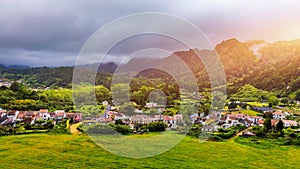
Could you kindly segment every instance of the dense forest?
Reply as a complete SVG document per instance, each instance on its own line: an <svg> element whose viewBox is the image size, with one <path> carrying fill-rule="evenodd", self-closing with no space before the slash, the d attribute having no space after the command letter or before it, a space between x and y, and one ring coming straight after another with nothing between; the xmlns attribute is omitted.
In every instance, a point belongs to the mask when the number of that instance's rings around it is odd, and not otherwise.
<svg viewBox="0 0 300 169"><path fill-rule="evenodd" d="M114 63L101 64L98 69L98 73L95 80L96 85L102 85L109 89L113 73L117 68L123 72L130 72L139 70L141 66L148 67L154 66L160 67L180 75L183 81L188 85L188 79L186 75L185 67L180 67L180 63L174 62L174 58L177 57L186 64L193 73L197 80L200 91L210 87L210 83L208 74L206 68L202 61L206 59L209 60L211 56L216 52L221 60L226 77L227 85L227 93L232 94L237 92L239 88L247 84L250 84L258 89L275 92L279 95L285 96L299 89L300 85L300 70L298 66L300 63L300 40L286 41L281 41L273 43L269 43L262 41L257 41L241 42L236 39L228 39L215 46L215 51L192 49L194 50L176 52L170 56L165 58L149 59L145 58L139 59L134 58L124 65L118 65ZM49 87L56 88L60 87L67 88L71 88L72 78L74 67L61 67L53 68L45 67L31 68L19 66L6 67L2 65L0 67L0 75L1 79L7 79L11 81L22 80L22 83L31 88L42 88ZM169 82L173 84L176 82L169 73L155 69L146 69L137 74L136 79L140 79L138 83L149 83L151 88L150 81L154 81ZM83 65L81 70L88 71L92 70L95 65ZM82 76L80 80L84 82L86 77ZM253 50L256 46L257 50ZM147 81L144 79L152 79ZM200 60L197 55L201 57Z"/></svg>

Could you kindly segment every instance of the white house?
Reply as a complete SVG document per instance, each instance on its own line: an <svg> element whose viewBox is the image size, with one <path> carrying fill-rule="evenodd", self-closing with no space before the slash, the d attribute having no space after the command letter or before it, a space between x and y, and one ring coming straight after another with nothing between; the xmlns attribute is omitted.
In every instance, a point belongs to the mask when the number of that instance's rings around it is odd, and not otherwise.
<svg viewBox="0 0 300 169"><path fill-rule="evenodd" d="M285 127L297 126L298 125L296 121L292 120L282 120L284 124L284 128Z"/></svg>
<svg viewBox="0 0 300 169"><path fill-rule="evenodd" d="M57 120L61 120L66 117L66 114L64 110L57 110L56 109L55 114L57 118Z"/></svg>
<svg viewBox="0 0 300 169"><path fill-rule="evenodd" d="M48 109L41 109L39 110L40 116L41 118L45 120L49 120L51 115L48 113Z"/></svg>
<svg viewBox="0 0 300 169"><path fill-rule="evenodd" d="M25 118L25 111L20 111L17 117L17 121L23 121Z"/></svg>
<svg viewBox="0 0 300 169"><path fill-rule="evenodd" d="M16 120L19 113L19 111L15 110L10 110L9 112L8 110L7 117L8 118L9 118L14 121Z"/></svg>
<svg viewBox="0 0 300 169"><path fill-rule="evenodd" d="M263 119L263 117L259 116L250 116L248 119L253 122L253 123L258 124L258 121Z"/></svg>
<svg viewBox="0 0 300 169"><path fill-rule="evenodd" d="M127 118L126 115L125 115L122 113L118 113L114 114L114 120L123 120Z"/></svg>
<svg viewBox="0 0 300 169"><path fill-rule="evenodd" d="M151 102L147 103L146 102L146 107L153 108L153 107L157 107L157 103Z"/></svg>
<svg viewBox="0 0 300 169"><path fill-rule="evenodd" d="M107 102L106 100L102 102L103 107L104 106L107 106L108 104L108 100Z"/></svg>
<svg viewBox="0 0 300 169"><path fill-rule="evenodd" d="M286 118L286 114L281 112L274 112L273 114L272 112L273 119L280 120L281 118L281 120Z"/></svg>
<svg viewBox="0 0 300 169"><path fill-rule="evenodd" d="M0 112L0 118L3 117L7 116L6 115L6 110L1 109Z"/></svg>

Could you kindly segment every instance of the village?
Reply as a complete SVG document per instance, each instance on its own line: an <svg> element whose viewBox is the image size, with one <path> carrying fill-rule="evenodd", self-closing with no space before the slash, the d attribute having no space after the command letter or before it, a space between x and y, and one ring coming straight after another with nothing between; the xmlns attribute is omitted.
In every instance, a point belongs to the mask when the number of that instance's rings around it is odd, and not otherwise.
<svg viewBox="0 0 300 169"><path fill-rule="evenodd" d="M292 127L294 128L300 126L299 122L295 120L290 120L290 117L293 117L293 114L273 109L269 107L253 107L252 110L262 114L256 116L245 114L238 112L232 113L229 111L219 111L213 110L207 116L203 113L196 113L192 114L185 119L184 118L183 114L177 114L172 116L160 114L147 114L137 109L134 110L134 114L130 115L119 111L117 106L111 106L106 100L102 104L106 107L103 114L93 117L83 117L82 113L65 112L64 110L57 110L53 112L49 112L48 109L41 109L37 111L29 111L7 110L0 109L0 125L7 128L16 126L17 125L21 125L42 126L50 123L54 125L61 123L65 119L71 120L71 124L79 123L88 126L95 124L116 124L116 121L121 121L123 125L127 125L135 134L139 127L147 125L151 123L164 122L166 130L175 130L187 123L194 125L200 125L200 131L213 133L222 130L226 130L231 128L234 126L244 126L245 129L255 126L263 127L266 119L267 118L271 119L272 126L276 126L279 121L282 121L285 128ZM146 103L148 107L154 108L158 105L154 103ZM249 135L254 135L254 134L246 130Z"/></svg>
<svg viewBox="0 0 300 169"><path fill-rule="evenodd" d="M41 109L38 111L27 111L11 110L5 111L7 110L0 109L0 125L6 127L13 127L17 125L15 124L21 123L25 125L42 125L50 121L54 124L61 122L62 122L63 119L71 119L76 123L82 121L82 114L80 113L67 113L63 110L57 110L54 112L48 112L48 109Z"/></svg>
<svg viewBox="0 0 300 169"><path fill-rule="evenodd" d="M244 114L240 112L236 113L231 113L227 110L219 111L213 110L207 116L203 113L195 113L189 116L185 120L183 114L177 114L173 116L158 114L149 115L144 113L140 110L136 109L134 110L135 114L133 115L127 115L124 113L118 111L118 107L112 106L105 102L103 103L107 106L104 114L96 118L87 118L81 122L88 125L99 123L114 123L120 119L124 125L129 125L131 130L137 129L136 126L140 126L147 125L150 123L160 122L164 122L167 130L177 129L187 123L191 123L193 125L200 125L201 131L204 132L211 132L209 133L218 132L220 129L225 130L229 129L234 126L244 126L246 129L254 126L263 127L266 119L271 119L271 123L274 128L280 120L283 122L283 127L286 128L291 127L295 128L300 126L300 122L294 120L290 120L294 115L290 113L279 110L273 109L269 107L253 107L252 111L256 112L261 115L252 115ZM157 105L154 103L147 103L146 106L154 108Z"/></svg>

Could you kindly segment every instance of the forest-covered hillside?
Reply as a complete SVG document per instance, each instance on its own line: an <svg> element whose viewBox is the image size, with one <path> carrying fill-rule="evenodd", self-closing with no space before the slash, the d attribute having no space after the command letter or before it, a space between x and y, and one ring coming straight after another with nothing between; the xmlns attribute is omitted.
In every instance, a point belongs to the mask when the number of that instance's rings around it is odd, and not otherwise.
<svg viewBox="0 0 300 169"><path fill-rule="evenodd" d="M142 65L146 67L150 67L154 65L163 67L167 70L177 71L182 74L182 78L186 77L179 65L183 63L174 63L173 61L175 56L179 58L187 64L194 74L198 81L198 85L200 89L210 87L208 74L203 64L196 54L203 59L209 59L216 51L221 61L226 77L228 93L234 93L240 87L246 84L251 84L257 88L272 91L277 90L297 90L300 85L300 68L297 67L300 65L300 40L286 41L281 41L273 43L269 43L262 41L257 41L241 42L236 39L228 39L215 46L215 51L193 49L188 51L179 51L168 57L156 59L144 59ZM36 68L20 67L14 66L10 67L0 66L0 77L8 79L12 81L21 79L24 83L31 87L71 87L73 71L74 67L59 67L55 68L43 67ZM98 69L98 75L96 79L96 83L109 87L111 75L116 69L118 64L112 63L102 64ZM139 77L150 78L165 78L166 74L154 69L141 71L138 75ZM123 72L130 71L134 71L136 65L136 70L140 69L141 60L133 58L126 64L121 66ZM81 67L87 69L96 67L94 65L85 65ZM254 50L255 46L259 46Z"/></svg>

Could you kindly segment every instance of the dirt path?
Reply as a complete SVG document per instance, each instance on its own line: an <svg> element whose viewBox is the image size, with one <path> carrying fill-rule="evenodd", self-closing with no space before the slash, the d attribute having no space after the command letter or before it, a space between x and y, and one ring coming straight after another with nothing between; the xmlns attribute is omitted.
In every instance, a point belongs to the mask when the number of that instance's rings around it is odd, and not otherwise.
<svg viewBox="0 0 300 169"><path fill-rule="evenodd" d="M241 131L234 136L229 139L230 142L233 142L235 138L239 137L237 136L243 135L241 134L247 130L249 130L253 127L251 126Z"/></svg>
<svg viewBox="0 0 300 169"><path fill-rule="evenodd" d="M76 135L80 133L81 132L77 130L77 128L80 124L81 123L77 123L75 124L74 124L70 126L70 130L71 134L72 134Z"/></svg>

